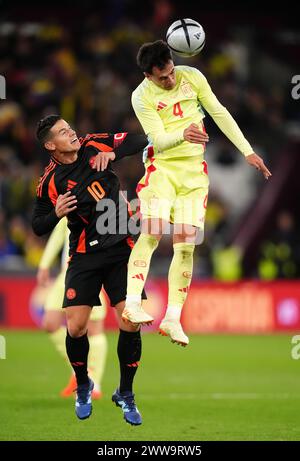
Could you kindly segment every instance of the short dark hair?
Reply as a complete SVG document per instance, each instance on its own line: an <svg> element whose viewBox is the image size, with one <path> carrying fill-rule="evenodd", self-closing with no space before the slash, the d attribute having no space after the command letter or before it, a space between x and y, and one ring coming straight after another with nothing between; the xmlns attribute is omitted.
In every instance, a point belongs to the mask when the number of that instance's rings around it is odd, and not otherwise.
<svg viewBox="0 0 300 461"><path fill-rule="evenodd" d="M142 72L146 72L152 75L152 70L154 66L159 68L161 70L165 67L168 62L173 59L171 51L168 46L167 43L162 40L158 40L156 41L143 44L140 48L137 55L137 63Z"/></svg>
<svg viewBox="0 0 300 461"><path fill-rule="evenodd" d="M48 140L49 133L51 129L55 124L57 121L62 119L61 115L57 115L51 114L53 115L49 115L42 119L38 122L36 132L36 136L40 144L44 147L44 143Z"/></svg>

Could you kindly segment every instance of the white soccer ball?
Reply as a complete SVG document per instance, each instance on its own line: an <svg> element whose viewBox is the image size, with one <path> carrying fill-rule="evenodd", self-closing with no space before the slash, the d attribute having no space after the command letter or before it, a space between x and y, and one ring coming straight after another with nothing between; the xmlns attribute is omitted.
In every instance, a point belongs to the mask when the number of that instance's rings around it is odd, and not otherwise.
<svg viewBox="0 0 300 461"><path fill-rule="evenodd" d="M169 47L174 53L182 57L189 57L197 55L203 48L205 44L205 33L202 26L196 21L192 19L187 18L185 19L181 19L174 22L172 24L168 29L166 36L166 40Z"/></svg>

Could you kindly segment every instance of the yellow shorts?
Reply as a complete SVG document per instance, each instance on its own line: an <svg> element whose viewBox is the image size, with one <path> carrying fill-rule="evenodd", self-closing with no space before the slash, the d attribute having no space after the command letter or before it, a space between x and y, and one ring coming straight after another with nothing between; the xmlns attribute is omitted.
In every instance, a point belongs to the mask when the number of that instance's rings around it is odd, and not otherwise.
<svg viewBox="0 0 300 461"><path fill-rule="evenodd" d="M137 185L137 192L140 203L140 210L143 218L160 218L172 223L181 224L189 224L204 229L204 224L209 184L206 162L199 157L168 159L159 159L159 153L156 158L148 159L146 165L146 173Z"/></svg>
<svg viewBox="0 0 300 461"><path fill-rule="evenodd" d="M64 297L65 285L65 272L63 271L58 274L58 275L49 289L44 306L44 311L51 311L53 310L58 311L62 310L62 305ZM101 292L100 297L102 305L100 306L94 306L94 307L91 313L90 320L96 321L105 319L106 313L106 301Z"/></svg>

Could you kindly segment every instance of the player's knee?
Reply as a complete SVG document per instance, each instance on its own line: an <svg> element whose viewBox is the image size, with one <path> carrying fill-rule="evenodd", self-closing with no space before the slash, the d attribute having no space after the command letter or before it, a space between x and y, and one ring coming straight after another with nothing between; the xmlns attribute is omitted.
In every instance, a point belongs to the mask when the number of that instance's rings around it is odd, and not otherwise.
<svg viewBox="0 0 300 461"><path fill-rule="evenodd" d="M163 234L168 233L167 228L169 227L169 223L166 221L159 218L154 218L150 219L147 219L143 220L142 225L142 234L148 235L154 238L158 241L160 240Z"/></svg>
<svg viewBox="0 0 300 461"><path fill-rule="evenodd" d="M203 243L204 239L204 230L195 227L190 225L180 225L176 224L175 227L173 238L173 242L174 244L179 243L190 243L195 245L199 245ZM184 226L186 227L181 227Z"/></svg>
<svg viewBox="0 0 300 461"><path fill-rule="evenodd" d="M69 335L74 338L80 337L86 334L87 330L87 326L79 323L69 323L67 327L68 329Z"/></svg>

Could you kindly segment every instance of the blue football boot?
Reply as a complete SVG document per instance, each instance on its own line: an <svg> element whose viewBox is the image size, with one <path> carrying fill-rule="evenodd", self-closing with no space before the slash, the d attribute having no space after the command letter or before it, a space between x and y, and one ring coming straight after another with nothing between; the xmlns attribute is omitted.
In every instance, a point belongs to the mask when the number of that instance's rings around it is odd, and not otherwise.
<svg viewBox="0 0 300 461"><path fill-rule="evenodd" d="M135 403L134 399L134 395L131 391L127 391L120 393L119 389L117 389L112 396L112 400L117 406L121 407L123 412L125 421L132 425L138 425L142 424L142 420L141 415L138 410Z"/></svg>
<svg viewBox="0 0 300 461"><path fill-rule="evenodd" d="M89 378L89 383L80 385L79 384L76 390L77 395L75 405L75 411L78 418L82 420L87 418L91 415L92 411L92 393L94 386L94 382L90 379Z"/></svg>

